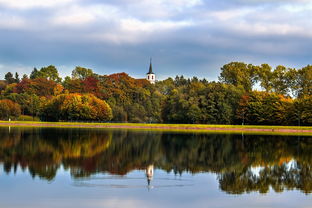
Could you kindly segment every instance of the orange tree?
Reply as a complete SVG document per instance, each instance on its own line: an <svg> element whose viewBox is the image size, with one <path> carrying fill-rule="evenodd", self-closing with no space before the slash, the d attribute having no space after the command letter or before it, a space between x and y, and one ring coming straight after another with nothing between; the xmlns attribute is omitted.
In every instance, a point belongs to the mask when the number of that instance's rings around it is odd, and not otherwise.
<svg viewBox="0 0 312 208"><path fill-rule="evenodd" d="M73 93L69 94L63 94L53 97L43 108L41 115L42 120L55 121L63 120L86 121L92 121L90 120L99 121L108 121L112 119L112 111L109 105L105 101L98 98L91 94L82 94Z"/></svg>
<svg viewBox="0 0 312 208"><path fill-rule="evenodd" d="M8 120L10 118L15 119L20 116L21 112L21 109L19 105L10 100L4 99L6 100L0 100L0 119L5 120L3 119Z"/></svg>

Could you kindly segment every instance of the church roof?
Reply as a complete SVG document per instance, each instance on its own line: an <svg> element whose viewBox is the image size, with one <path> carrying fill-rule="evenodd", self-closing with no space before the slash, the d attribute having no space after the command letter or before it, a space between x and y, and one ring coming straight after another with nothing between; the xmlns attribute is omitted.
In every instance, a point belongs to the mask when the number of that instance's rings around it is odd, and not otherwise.
<svg viewBox="0 0 312 208"><path fill-rule="evenodd" d="M146 74L154 74L152 70L152 60L150 60L149 72Z"/></svg>

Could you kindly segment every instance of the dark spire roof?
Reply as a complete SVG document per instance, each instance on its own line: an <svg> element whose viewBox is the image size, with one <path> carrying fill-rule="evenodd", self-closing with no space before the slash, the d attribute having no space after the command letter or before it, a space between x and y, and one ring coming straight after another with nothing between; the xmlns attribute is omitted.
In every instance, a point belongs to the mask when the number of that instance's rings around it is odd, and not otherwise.
<svg viewBox="0 0 312 208"><path fill-rule="evenodd" d="M147 74L154 74L152 70L152 58L150 58L150 62L149 71Z"/></svg>

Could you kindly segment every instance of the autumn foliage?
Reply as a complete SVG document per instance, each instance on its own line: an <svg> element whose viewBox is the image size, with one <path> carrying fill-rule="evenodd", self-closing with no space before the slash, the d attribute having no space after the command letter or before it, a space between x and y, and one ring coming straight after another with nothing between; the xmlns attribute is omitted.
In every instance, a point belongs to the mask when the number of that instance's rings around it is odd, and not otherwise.
<svg viewBox="0 0 312 208"><path fill-rule="evenodd" d="M21 115L21 109L19 104L13 102L13 101L5 99L6 100L0 100L0 119L4 119L6 120L11 119L15 119L19 116Z"/></svg>
<svg viewBox="0 0 312 208"><path fill-rule="evenodd" d="M74 93L70 94L62 94L55 97L50 100L44 107L41 117L54 121L64 120L79 121L88 121L92 120L103 121L107 121L111 120L112 116L112 111L109 105L104 101L97 98L91 94L81 94Z"/></svg>
<svg viewBox="0 0 312 208"><path fill-rule="evenodd" d="M45 78L28 79L26 78L27 79L22 79L22 81L15 86L14 92L18 93L22 93L35 94L39 96L53 96L55 92L59 87L55 81L49 80Z"/></svg>
<svg viewBox="0 0 312 208"><path fill-rule="evenodd" d="M261 92L257 91L253 91L247 95L243 95L239 103L237 111L237 118L241 120L243 124L249 124L272 125L291 125L291 121L289 118L291 115L293 103L293 100L284 96L273 93Z"/></svg>
<svg viewBox="0 0 312 208"><path fill-rule="evenodd" d="M19 104L23 115L38 117L42 120L47 121L67 120L72 121L106 121L111 120L115 122L168 123L222 124L284 125L312 125L312 90L311 86L312 66L307 66L301 69L288 68L280 65L274 69L267 64L257 66L240 62L232 62L222 67L218 82L195 78L187 78L178 76L151 84L145 79L136 79L123 72L106 75L96 74L90 69L77 66L73 71L71 77L67 76L62 80L59 76L57 69L53 66L44 67L39 70L35 68L29 77L25 74L21 80L17 73L7 73L4 81L0 81L0 100L10 100Z"/></svg>

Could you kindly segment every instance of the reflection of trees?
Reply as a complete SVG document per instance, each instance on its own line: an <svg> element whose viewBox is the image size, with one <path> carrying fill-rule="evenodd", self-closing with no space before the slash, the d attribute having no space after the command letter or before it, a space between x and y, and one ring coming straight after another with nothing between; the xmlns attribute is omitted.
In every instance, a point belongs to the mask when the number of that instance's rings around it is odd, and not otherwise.
<svg viewBox="0 0 312 208"><path fill-rule="evenodd" d="M312 190L312 178L311 165L303 165L299 163L295 163L295 167L288 168L285 164L278 166L266 167L259 172L258 176L249 169L243 172L238 173L236 172L224 173L219 176L220 188L225 191L232 194L240 194L245 192L258 191L261 193L268 193L270 186L276 192L281 192L285 190L299 189L306 193L310 193Z"/></svg>
<svg viewBox="0 0 312 208"><path fill-rule="evenodd" d="M114 131L112 142L108 149L104 152L97 158L91 161L81 160L68 160L64 163L70 167L72 167L75 163L75 168L74 172L72 172L74 176L87 176L93 173L98 172L109 172L112 174L116 174L123 175L135 169L145 169L146 166L156 161L161 160L162 154L161 146L160 141L161 134L143 133L124 131ZM89 164L88 168L85 167Z"/></svg>
<svg viewBox="0 0 312 208"><path fill-rule="evenodd" d="M65 160L75 158L90 158L95 156L108 148L111 142L111 134L104 132L101 133L97 131L76 131L72 129L26 129L22 131L19 129L11 129L10 133L2 129L1 134L3 136L0 140L0 161L4 162L5 171L10 172L13 166L15 171L18 164L24 169L28 167L30 173L34 176L38 175L40 177L50 180L54 178L61 163ZM10 139L16 142L8 142ZM7 144L11 144L7 148Z"/></svg>
<svg viewBox="0 0 312 208"><path fill-rule="evenodd" d="M125 174L134 169L144 169L150 164L154 164L154 168L159 168L169 172L181 173L188 171L193 173L202 172L213 172L218 174L219 183L222 190L232 194L239 194L252 191L257 191L264 194L271 188L277 192L290 189L299 189L306 193L312 192L312 139L307 137L301 138L286 136L275 136L231 135L187 134L129 131L111 131L83 129L79 130L71 129L11 129L11 134L6 130L0 129L1 136L0 141L0 162L4 163L5 172L15 171L19 164L23 169L28 168L30 173L49 180L53 179L61 164L66 169L70 169L72 176L77 177L86 177L97 172L108 172L112 174ZM254 167L261 167L259 173L255 174ZM291 160L291 166L285 165Z"/></svg>

